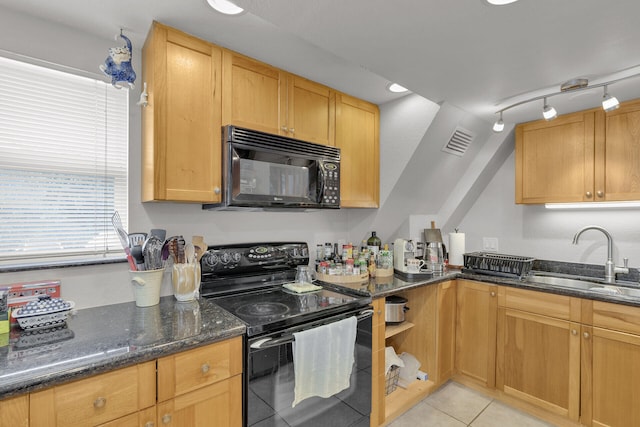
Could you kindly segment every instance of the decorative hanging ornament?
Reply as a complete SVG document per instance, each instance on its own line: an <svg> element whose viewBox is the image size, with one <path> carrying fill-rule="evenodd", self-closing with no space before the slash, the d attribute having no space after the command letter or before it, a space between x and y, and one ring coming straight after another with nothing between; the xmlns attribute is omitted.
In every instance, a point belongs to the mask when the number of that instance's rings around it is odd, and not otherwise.
<svg viewBox="0 0 640 427"><path fill-rule="evenodd" d="M119 35L125 42L127 45L119 47L114 47L109 49L109 55L106 59L104 64L99 65L100 70L106 75L111 77L111 82L113 86L119 89L123 87L120 83L126 83L132 90L134 87L134 83L136 78L136 74L131 64L132 54L132 48L130 40L122 34L122 28ZM116 41L119 36L116 34Z"/></svg>

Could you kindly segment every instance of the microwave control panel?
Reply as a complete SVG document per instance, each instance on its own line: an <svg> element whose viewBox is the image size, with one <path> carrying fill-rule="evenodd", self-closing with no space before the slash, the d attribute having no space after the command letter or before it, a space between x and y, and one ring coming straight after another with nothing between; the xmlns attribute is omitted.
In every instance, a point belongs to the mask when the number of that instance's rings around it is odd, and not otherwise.
<svg viewBox="0 0 640 427"><path fill-rule="evenodd" d="M321 203L325 205L331 205L340 206L340 189L339 164L337 163L325 161L322 165L324 176L324 191L323 191Z"/></svg>

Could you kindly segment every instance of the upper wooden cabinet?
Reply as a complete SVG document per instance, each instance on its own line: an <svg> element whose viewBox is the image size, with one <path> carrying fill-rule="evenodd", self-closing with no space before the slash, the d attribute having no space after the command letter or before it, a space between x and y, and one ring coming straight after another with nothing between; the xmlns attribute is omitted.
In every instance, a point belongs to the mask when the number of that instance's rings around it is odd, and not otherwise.
<svg viewBox="0 0 640 427"><path fill-rule="evenodd" d="M379 208L379 110L376 105L339 93L336 97L336 146L341 149L341 207L366 208Z"/></svg>
<svg viewBox="0 0 640 427"><path fill-rule="evenodd" d="M142 109L143 136L142 141L142 201L163 200L212 203L220 201L221 171L221 100L222 50L213 45L158 23L154 22L143 48L143 81L147 83L148 105Z"/></svg>
<svg viewBox="0 0 640 427"><path fill-rule="evenodd" d="M617 201L630 200L640 200L640 100L622 103L619 109L609 113L596 109L561 116L549 123L544 120L522 124L516 127L516 203L531 204L561 202Z"/></svg>
<svg viewBox="0 0 640 427"><path fill-rule="evenodd" d="M224 51L223 90L223 124L230 124L326 145L334 145L335 109L335 92L325 86L291 74L266 64L230 51Z"/></svg>

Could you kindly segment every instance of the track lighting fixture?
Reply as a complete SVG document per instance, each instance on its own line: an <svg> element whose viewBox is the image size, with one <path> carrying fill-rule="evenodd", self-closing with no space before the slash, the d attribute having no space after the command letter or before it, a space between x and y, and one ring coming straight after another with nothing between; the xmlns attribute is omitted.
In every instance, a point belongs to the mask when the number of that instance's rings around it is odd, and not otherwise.
<svg viewBox="0 0 640 427"><path fill-rule="evenodd" d="M616 97L612 96L608 93L608 85L604 85L604 91L602 103L602 106L605 112L609 112L619 108L619 102Z"/></svg>
<svg viewBox="0 0 640 427"><path fill-rule="evenodd" d="M543 116L545 120L549 121L555 119L557 116L557 112L554 107L548 105L547 103L547 99L545 96L544 100L543 109Z"/></svg>
<svg viewBox="0 0 640 427"><path fill-rule="evenodd" d="M502 117L503 112L501 111L500 110L500 115L498 120L494 123L493 127L493 131L496 132L502 132L504 129L504 123Z"/></svg>
<svg viewBox="0 0 640 427"><path fill-rule="evenodd" d="M619 108L619 102L616 97L612 96L608 93L608 85L631 78L640 76L640 72L632 75L601 83L589 85L588 79L584 78L579 78L570 80L564 83L560 87L560 91L527 99L507 106L497 111L499 118L494 124L492 129L496 132L500 132L504 129L503 112L518 106L531 102L543 99L543 116L545 120L551 120L557 117L557 111L547 103L547 98L569 92L574 92L602 87L604 88L602 103L602 107L606 113Z"/></svg>

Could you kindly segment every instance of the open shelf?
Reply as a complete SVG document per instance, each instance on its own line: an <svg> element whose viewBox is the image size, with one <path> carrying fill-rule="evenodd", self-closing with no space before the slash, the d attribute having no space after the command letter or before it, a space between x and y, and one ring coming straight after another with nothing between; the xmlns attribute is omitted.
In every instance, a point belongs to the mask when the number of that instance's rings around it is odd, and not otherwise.
<svg viewBox="0 0 640 427"><path fill-rule="evenodd" d="M414 325L414 324L410 322L406 321L403 322L398 324L386 324L385 329L385 339L405 331L415 326Z"/></svg>
<svg viewBox="0 0 640 427"><path fill-rule="evenodd" d="M386 396L385 401L385 418L388 423L402 414L426 397L435 387L435 383L430 380L424 381L416 380L405 389L399 386L393 392Z"/></svg>

